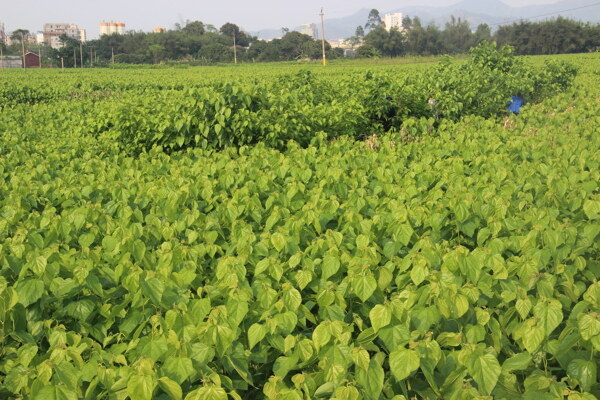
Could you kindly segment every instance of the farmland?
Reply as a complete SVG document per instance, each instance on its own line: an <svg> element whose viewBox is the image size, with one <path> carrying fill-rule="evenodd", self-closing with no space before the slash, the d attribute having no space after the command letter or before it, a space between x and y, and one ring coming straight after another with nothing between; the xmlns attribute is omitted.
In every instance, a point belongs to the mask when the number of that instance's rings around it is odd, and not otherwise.
<svg viewBox="0 0 600 400"><path fill-rule="evenodd" d="M476 59L434 63L340 63L329 66L285 64L171 69L139 69L7 71L0 76L0 398L19 399L330 399L549 399L590 400L600 397L597 368L600 348L600 88L600 55L516 58L484 48ZM505 116L506 98L518 92L529 101L520 115Z"/></svg>

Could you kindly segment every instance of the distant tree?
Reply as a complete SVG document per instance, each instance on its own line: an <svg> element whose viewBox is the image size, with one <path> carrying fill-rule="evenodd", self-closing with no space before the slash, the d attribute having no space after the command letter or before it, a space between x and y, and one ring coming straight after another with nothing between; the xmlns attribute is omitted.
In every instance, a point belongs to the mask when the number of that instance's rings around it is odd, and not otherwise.
<svg viewBox="0 0 600 400"><path fill-rule="evenodd" d="M219 30L223 35L232 38L235 36L236 41L236 45L241 46L245 47L250 45L251 37L242 32L239 27L235 24L228 22L222 26Z"/></svg>
<svg viewBox="0 0 600 400"><path fill-rule="evenodd" d="M451 16L451 20L446 23L443 38L444 48L444 52L452 54L466 53L473 44L474 40L468 21L457 18L455 16Z"/></svg>
<svg viewBox="0 0 600 400"><path fill-rule="evenodd" d="M237 40L240 33L240 31L239 27L235 24L227 22L228 23L223 24L219 30L222 34L229 37L233 37L235 35Z"/></svg>
<svg viewBox="0 0 600 400"><path fill-rule="evenodd" d="M14 31L10 35L12 51L22 53L22 49L23 45L27 50L27 45L30 34L30 31L26 29L18 29Z"/></svg>
<svg viewBox="0 0 600 400"><path fill-rule="evenodd" d="M286 34L290 32L289 28L285 27L282 27L281 30L282 37L286 35Z"/></svg>
<svg viewBox="0 0 600 400"><path fill-rule="evenodd" d="M356 56L359 58L373 58L378 57L381 55L380 54L376 48L369 44L364 44L358 48L357 51Z"/></svg>
<svg viewBox="0 0 600 400"><path fill-rule="evenodd" d="M443 54L445 51L443 41L443 33L434 23L429 24L425 30L426 33L425 38L426 40L422 49L422 54L429 55L436 55Z"/></svg>
<svg viewBox="0 0 600 400"><path fill-rule="evenodd" d="M187 21L186 25L180 30L184 33L190 35L203 35L206 31L205 24L200 21Z"/></svg>
<svg viewBox="0 0 600 400"><path fill-rule="evenodd" d="M412 28L422 28L422 24L420 18L417 16L415 16L412 21Z"/></svg>
<svg viewBox="0 0 600 400"><path fill-rule="evenodd" d="M11 42L16 42L21 43L21 39L24 38L26 41L30 35L30 31L26 29L17 29L12 32L10 36Z"/></svg>
<svg viewBox="0 0 600 400"><path fill-rule="evenodd" d="M369 32L365 37L365 43L374 47L381 55L389 57L396 57L405 53L405 38L402 32L399 31L398 28L393 28L388 32L382 25Z"/></svg>
<svg viewBox="0 0 600 400"><path fill-rule="evenodd" d="M499 44L514 46L516 54L524 55L569 53L592 51L597 51L600 46L600 25L594 25L586 24L561 17L551 20L534 23L526 21L500 27L495 33L494 38Z"/></svg>
<svg viewBox="0 0 600 400"><path fill-rule="evenodd" d="M407 15L403 17L402 22L402 28L405 30L410 30L412 27L412 22L411 18Z"/></svg>
<svg viewBox="0 0 600 400"><path fill-rule="evenodd" d="M372 9L369 14L367 21L364 27L365 30L372 30L382 25L382 22L379 11L376 9Z"/></svg>
<svg viewBox="0 0 600 400"><path fill-rule="evenodd" d="M492 36L490 27L488 24L482 23L484 24L479 24L474 35L474 43L475 45L480 43L484 41L491 41Z"/></svg>
<svg viewBox="0 0 600 400"><path fill-rule="evenodd" d="M253 61L257 61L260 56L266 49L268 47L268 43L264 41L254 41L249 48L246 55L248 60Z"/></svg>
<svg viewBox="0 0 600 400"><path fill-rule="evenodd" d="M165 47L161 45L155 44L153 44L148 47L148 52L149 54L152 58L154 64L157 64L163 59L165 51Z"/></svg>
<svg viewBox="0 0 600 400"><path fill-rule="evenodd" d="M425 45L427 41L427 34L426 30L422 27L418 18L415 18L412 29L409 30L406 35L407 37L406 42L407 52L415 55L424 53Z"/></svg>
<svg viewBox="0 0 600 400"><path fill-rule="evenodd" d="M364 28L360 25L356 28L355 32L355 36L361 40L364 38L365 34Z"/></svg>
<svg viewBox="0 0 600 400"><path fill-rule="evenodd" d="M209 45L203 46L196 56L207 61L211 63L220 62L230 62L234 56L228 46L218 43L210 43Z"/></svg>
<svg viewBox="0 0 600 400"><path fill-rule="evenodd" d="M352 36L345 39L345 41L350 45L352 49L361 43L362 39L357 36Z"/></svg>

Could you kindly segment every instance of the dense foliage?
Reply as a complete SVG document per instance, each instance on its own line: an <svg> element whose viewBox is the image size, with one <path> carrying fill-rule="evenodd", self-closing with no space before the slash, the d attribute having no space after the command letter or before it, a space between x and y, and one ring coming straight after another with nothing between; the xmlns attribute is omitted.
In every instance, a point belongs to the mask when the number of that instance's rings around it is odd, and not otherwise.
<svg viewBox="0 0 600 400"><path fill-rule="evenodd" d="M291 142L282 152L262 144L216 151L193 148L169 154L157 147L132 157L113 144L109 136L91 132L134 101L149 103L143 118L150 118L150 100L162 94L153 110L172 125L203 103L202 87L249 111L246 95L271 96L253 79L269 79L299 99L332 95L327 86L312 86L312 80L337 82L349 73L345 67L289 80L253 68L245 75L249 85L224 83L240 73L221 74L220 87L203 80L211 69L157 71L106 71L89 80L84 70L57 75L53 85L45 86L48 71L30 75L30 101L8 104L0 115L0 397L10 399L158 399L215 400L264 398L282 400L329 398L341 400L376 399L551 399L592 400L600 397L597 369L600 346L600 165L598 56L570 56L582 69L575 86L503 120L473 115L438 119L435 131L427 121L408 117L396 132L359 141L347 134L327 141L327 133L312 133L312 144L304 148ZM455 71L485 70L497 54L482 52L469 63L433 67L447 78ZM389 91L386 81L400 72L395 65L382 67L364 84ZM13 84L31 71L14 71L0 79ZM513 66L499 62L488 73L505 69L509 75ZM385 98L373 97L373 112L385 105ZM498 85L510 85L513 80L497 74ZM460 87L450 80L448 96ZM164 106L180 118L167 119ZM331 116L341 111L331 99ZM540 79L527 75L532 85Z"/></svg>
<svg viewBox="0 0 600 400"><path fill-rule="evenodd" d="M218 30L199 21L188 21L184 26L180 26L176 29L160 32L138 32L132 31L121 34L104 35L97 39L82 43L65 35L61 37L63 47L55 50L47 45L27 45L29 49L43 53L43 65L61 67L61 58L66 68L77 67L106 66L113 64L156 64L172 62L193 65L205 65L234 62L234 36L237 62L291 61L322 58L322 42L300 32L287 32L280 38L269 42L260 40L242 31L236 24L226 23ZM344 55L335 51L326 43L327 58L333 59ZM22 43L17 39L8 53L20 54ZM79 53L83 47L83 54Z"/></svg>
<svg viewBox="0 0 600 400"><path fill-rule="evenodd" d="M484 41L494 40L504 45L513 46L518 54L524 55L590 52L600 50L600 25L579 22L560 17L552 20L537 22L522 22L501 26L493 33L491 27L486 24L479 24L474 31L468 21L454 17L441 29L435 25L423 26L420 19L405 17L402 31L395 29L388 31L382 26L377 27L365 36L363 46L369 46L377 51L365 54L359 46L358 56L369 57L377 56L394 57L408 54L419 55L464 54L472 47ZM349 41L361 42L361 38L355 36Z"/></svg>
<svg viewBox="0 0 600 400"><path fill-rule="evenodd" d="M292 76L261 80L254 83L217 83L194 87L144 89L143 96L136 90L123 92L121 98L95 106L93 115L83 123L87 132L119 143L124 151L137 152L159 145L166 150L178 150L193 146L214 149L260 143L280 149L284 149L290 139L305 147L311 142L316 132L324 132L328 139L347 135L359 139L369 135L400 130L404 122L411 119L422 119L423 123L433 126L445 119L455 121L468 115L476 115L488 118L505 115L508 101L512 95L519 95L529 102L537 102L569 87L576 73L575 68L564 62L547 62L542 68L528 64L513 56L511 48L484 43L472 50L471 58L467 62L453 63L447 58L435 68L411 74L386 74L370 72L353 75L337 80L323 79L308 71L301 71ZM37 90L13 84L7 86L0 94L8 105L21 102L30 104L55 95L54 89L47 87ZM67 87L64 96L72 95Z"/></svg>
<svg viewBox="0 0 600 400"><path fill-rule="evenodd" d="M234 61L234 35L238 62L261 62L311 60L322 58L321 41L298 32L283 30L281 38L270 41L261 40L242 31L236 24L226 23L218 30L213 26L197 21L189 21L184 25L177 24L176 29L151 33L130 31L123 35L106 35L82 44L76 40L63 35L64 48L54 49L47 45L25 44L31 51L42 52L42 65L60 67L62 61L67 68L74 67L109 66L114 62L118 64L169 64L208 65L218 63L229 63ZM418 17L404 17L402 30L385 30L378 10L372 10L364 27L359 26L354 36L345 40L357 51L348 53L360 58L395 57L413 55L467 54L470 48L484 41L493 41L514 47L519 55L580 53L598 51L600 47L600 25L579 22L559 17L552 20L537 22L521 22L500 26L494 33L488 24L479 24L474 31L468 20L453 17L441 28L434 24L424 26ZM15 30L12 46L3 49L5 54L19 55L21 51L21 32L26 38L31 34L26 30ZM340 48L333 48L326 41L326 58L331 59L344 58L344 51Z"/></svg>
<svg viewBox="0 0 600 400"><path fill-rule="evenodd" d="M513 46L518 54L526 55L572 53L596 51L600 51L600 24L588 24L559 17L555 20L536 22L520 22L500 27L493 37L500 43Z"/></svg>

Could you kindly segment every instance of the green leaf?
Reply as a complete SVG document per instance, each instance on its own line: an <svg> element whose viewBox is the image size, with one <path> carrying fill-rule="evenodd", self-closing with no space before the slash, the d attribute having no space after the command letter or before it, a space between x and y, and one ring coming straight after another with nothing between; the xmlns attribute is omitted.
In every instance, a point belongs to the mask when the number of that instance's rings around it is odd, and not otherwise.
<svg viewBox="0 0 600 400"><path fill-rule="evenodd" d="M580 386L583 391L590 391L592 385L597 384L597 369L596 362L592 361L587 361L580 359L575 359L568 364L567 370L567 374L572 378L578 381Z"/></svg>
<svg viewBox="0 0 600 400"><path fill-rule="evenodd" d="M277 358L273 366L273 372L275 376L284 377L288 374L289 371L293 369L296 365L299 357L295 356L290 357L282 356Z"/></svg>
<svg viewBox="0 0 600 400"><path fill-rule="evenodd" d="M496 385L501 372L501 368L497 359L493 354L487 353L481 355L474 352L467 362L467 371L474 379L482 393L489 396Z"/></svg>
<svg viewBox="0 0 600 400"><path fill-rule="evenodd" d="M34 358L37 354L38 350L38 346L31 344L25 344L17 350L17 355L19 363L24 367L28 367L30 363Z"/></svg>
<svg viewBox="0 0 600 400"><path fill-rule="evenodd" d="M322 265L322 279L326 280L330 277L334 275L339 270L340 266L340 262L337 256L330 255L326 255L323 260Z"/></svg>
<svg viewBox="0 0 600 400"><path fill-rule="evenodd" d="M314 330L312 334L312 339L315 346L317 350L328 343L331 338L331 331L330 326L324 323L320 323Z"/></svg>
<svg viewBox="0 0 600 400"><path fill-rule="evenodd" d="M302 254L303 253L299 252L293 255L292 255L288 261L288 264L291 269L293 269L300 264L300 263L302 259Z"/></svg>
<svg viewBox="0 0 600 400"><path fill-rule="evenodd" d="M19 301L24 307L28 307L29 305L34 303L41 298L44 293L44 284L42 280L38 279L26 279L22 281L18 281L17 285L15 289L17 293Z"/></svg>
<svg viewBox="0 0 600 400"><path fill-rule="evenodd" d="M165 289L164 284L160 279L153 277L149 278L140 280L143 294L148 297L156 307L161 305L163 293Z"/></svg>
<svg viewBox="0 0 600 400"><path fill-rule="evenodd" d="M285 248L286 242L285 238L282 234L278 233L274 233L271 237L271 243L276 250L280 252Z"/></svg>
<svg viewBox="0 0 600 400"><path fill-rule="evenodd" d="M410 374L418 369L420 365L420 359L417 351L401 348L390 353L389 358L390 369L397 381L401 381L407 378Z"/></svg>
<svg viewBox="0 0 600 400"><path fill-rule="evenodd" d="M426 260L421 258L414 264L411 270L410 275L411 279L416 286L422 283L428 275L429 271Z"/></svg>
<svg viewBox="0 0 600 400"><path fill-rule="evenodd" d="M390 307L378 304L370 311L369 315L371 322L371 324L375 332L379 331L379 329L388 325L391 321L392 313Z"/></svg>
<svg viewBox="0 0 600 400"><path fill-rule="evenodd" d="M522 353L516 354L503 362L502 367L502 371L507 372L518 370L525 370L531 365L532 357L529 353Z"/></svg>
<svg viewBox="0 0 600 400"><path fill-rule="evenodd" d="M146 246L144 242L139 239L137 239L133 242L132 247L132 253L137 262L140 263L142 262L146 252Z"/></svg>
<svg viewBox="0 0 600 400"><path fill-rule="evenodd" d="M182 384L183 382L194 374L195 370L190 359L186 357L170 357L165 360L164 366L161 369L164 374L179 384Z"/></svg>
<svg viewBox="0 0 600 400"><path fill-rule="evenodd" d="M533 312L534 316L538 318L538 326L542 326L544 328L546 335L550 335L560 324L562 322L563 316L561 303L557 300L552 300L548 301L538 301L534 308Z"/></svg>
<svg viewBox="0 0 600 400"><path fill-rule="evenodd" d="M195 390L189 393L185 398L185 400L227 400L227 394L223 388L215 386L206 386Z"/></svg>
<svg viewBox="0 0 600 400"><path fill-rule="evenodd" d="M414 232L411 226L407 224L401 224L395 229L396 240L404 246L407 246L410 242L410 240Z"/></svg>
<svg viewBox="0 0 600 400"><path fill-rule="evenodd" d="M360 234L362 235L358 235L356 239L356 244L358 249L364 249L368 247L370 241L368 236L364 235Z"/></svg>
<svg viewBox="0 0 600 400"><path fill-rule="evenodd" d="M89 248L89 246L93 243L95 239L95 235L93 233L89 232L79 236L78 242L82 248Z"/></svg>
<svg viewBox="0 0 600 400"><path fill-rule="evenodd" d="M35 264L34 269L35 274L39 276L43 274L45 272L47 264L47 260L46 257L42 256L38 256L35 260Z"/></svg>
<svg viewBox="0 0 600 400"><path fill-rule="evenodd" d="M173 400L182 400L182 390L179 384L167 377L161 377L158 381L159 386L162 391L168 395Z"/></svg>
<svg viewBox="0 0 600 400"><path fill-rule="evenodd" d="M248 331L248 336L249 348L250 350L265 337L266 333L266 327L262 324L254 323L256 324L251 325Z"/></svg>
<svg viewBox="0 0 600 400"><path fill-rule="evenodd" d="M375 279L372 274L363 275L355 276L352 280L352 285L353 291L363 302L367 300L375 291L377 287L377 283Z"/></svg>
<svg viewBox="0 0 600 400"><path fill-rule="evenodd" d="M374 358L369 362L369 367L367 371L360 369L357 374L357 382L363 387L367 400L375 400L379 399L382 391L384 382L384 370Z"/></svg>
<svg viewBox="0 0 600 400"><path fill-rule="evenodd" d="M114 237L110 236L105 236L102 241L102 246L106 251L110 253L114 251L115 249L119 244L119 240Z"/></svg>
<svg viewBox="0 0 600 400"><path fill-rule="evenodd" d="M581 336L584 340L589 340L593 337L600 334L600 315L596 314L587 314L581 314L578 318L578 326L579 332Z"/></svg>
<svg viewBox="0 0 600 400"><path fill-rule="evenodd" d="M153 397L153 393L157 385L157 381L154 377L147 375L133 375L129 380L127 384L127 393L131 400L151 400Z"/></svg>
<svg viewBox="0 0 600 400"><path fill-rule="evenodd" d="M33 396L32 400L77 400L78 398L76 392L70 389L63 385L48 385L50 386L45 386L38 392Z"/></svg>
<svg viewBox="0 0 600 400"><path fill-rule="evenodd" d="M544 340L546 336L544 327L535 325L537 326L532 327L529 331L524 334L523 339L523 343L526 349L529 353L533 353L537 350Z"/></svg>
<svg viewBox="0 0 600 400"><path fill-rule="evenodd" d="M583 204L583 208L584 212L587 217L587 218L591 220L600 218L600 201L590 200L585 200Z"/></svg>
<svg viewBox="0 0 600 400"><path fill-rule="evenodd" d="M468 207L464 202L460 202L454 210L456 218L457 221L461 223L467 220L470 214L469 208Z"/></svg>
<svg viewBox="0 0 600 400"><path fill-rule="evenodd" d="M526 298L527 299L518 299L515 304L515 307L517 311L521 317L523 319L527 318L528 315L532 308L532 304L530 299Z"/></svg>

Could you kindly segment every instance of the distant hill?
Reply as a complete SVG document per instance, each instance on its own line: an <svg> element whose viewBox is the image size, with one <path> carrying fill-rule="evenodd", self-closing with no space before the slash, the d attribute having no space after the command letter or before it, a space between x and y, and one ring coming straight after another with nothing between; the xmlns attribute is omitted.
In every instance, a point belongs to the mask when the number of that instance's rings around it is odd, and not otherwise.
<svg viewBox="0 0 600 400"><path fill-rule="evenodd" d="M600 4L593 0L562 0L552 4L535 5L519 7L512 7L499 0L463 0L453 5L440 7L413 5L408 5L390 10L379 10L382 16L387 13L400 12L411 17L418 16L424 25L432 23L442 27L453 16L469 21L473 30L481 23L486 23L495 28L500 25L517 22L521 19L530 19L535 22L550 18L554 18L560 15L564 17L591 23L600 23ZM335 19L326 19L326 29L327 37L333 39L345 38L354 35L357 26L362 25L366 22L370 9L364 8L349 16ZM263 39L270 39L281 36L281 29L267 29L251 33Z"/></svg>

